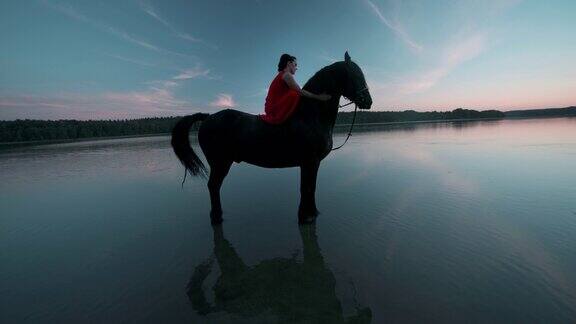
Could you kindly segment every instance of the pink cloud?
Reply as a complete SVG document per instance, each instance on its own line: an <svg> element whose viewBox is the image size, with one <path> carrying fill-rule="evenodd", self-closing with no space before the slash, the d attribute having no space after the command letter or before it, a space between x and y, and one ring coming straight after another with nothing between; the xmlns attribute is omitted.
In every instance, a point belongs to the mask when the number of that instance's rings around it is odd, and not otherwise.
<svg viewBox="0 0 576 324"><path fill-rule="evenodd" d="M175 98L171 91L167 89L153 89L129 92L109 92L101 94L63 94L42 96L38 95L21 95L0 97L0 120L29 119L77 119L81 120L100 119L125 119L146 117L173 116L188 114L199 111L186 101Z"/></svg>
<svg viewBox="0 0 576 324"><path fill-rule="evenodd" d="M234 101L231 95L222 93L217 96L216 100L210 103L210 106L214 107L225 108L233 108L237 106L237 105Z"/></svg>
<svg viewBox="0 0 576 324"><path fill-rule="evenodd" d="M488 80L480 80L471 84L448 84L441 87L433 88L426 92L414 92L408 95L398 92L400 82L396 80L381 82L368 80L374 102L373 110L401 110L412 109L421 111L444 110L451 110L461 107L480 110L491 109L496 109L504 111L518 109L532 109L558 107L564 107L576 105L576 97L573 93L576 82L568 79L552 80L544 80L534 79L517 81L514 76L510 76L510 82L492 82Z"/></svg>
<svg viewBox="0 0 576 324"><path fill-rule="evenodd" d="M185 101L176 99L171 91L167 89L150 89L152 90L120 93L116 93L112 92L103 94L101 98L111 103L118 103L135 106L136 107L147 107L152 109L156 107L163 109L182 106L188 103Z"/></svg>

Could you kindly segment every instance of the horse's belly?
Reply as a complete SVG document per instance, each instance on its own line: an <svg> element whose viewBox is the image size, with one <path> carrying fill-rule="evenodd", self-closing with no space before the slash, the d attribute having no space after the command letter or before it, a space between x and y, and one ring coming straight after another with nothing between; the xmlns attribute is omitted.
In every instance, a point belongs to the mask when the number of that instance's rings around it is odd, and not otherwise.
<svg viewBox="0 0 576 324"><path fill-rule="evenodd" d="M283 168L298 167L300 163L293 162L291 163L287 161L280 161L282 162L274 161L267 161L257 160L251 161L248 160L244 161L237 161L237 163L245 162L253 165L265 168Z"/></svg>
<svg viewBox="0 0 576 324"><path fill-rule="evenodd" d="M244 162L258 166L268 168L280 168L295 167L300 165L300 160L297 156L289 154L285 152L263 151L261 152L252 152L252 154L246 154L246 152L243 154L238 154L234 160L236 163Z"/></svg>

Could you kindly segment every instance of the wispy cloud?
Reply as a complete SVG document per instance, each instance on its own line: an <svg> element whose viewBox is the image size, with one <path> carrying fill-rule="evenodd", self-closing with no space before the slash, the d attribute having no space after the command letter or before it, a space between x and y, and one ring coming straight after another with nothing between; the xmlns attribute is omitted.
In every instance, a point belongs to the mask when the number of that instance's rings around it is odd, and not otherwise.
<svg viewBox="0 0 576 324"><path fill-rule="evenodd" d="M174 88L178 86L179 85L178 82L171 80L152 80L154 81L149 81L144 83L147 84L151 86L151 88Z"/></svg>
<svg viewBox="0 0 576 324"><path fill-rule="evenodd" d="M169 22L159 14L153 6L148 2L144 0L139 1L139 5L142 10L150 16L165 26L178 37L187 41L195 43L202 43L214 49L218 49L216 46L207 42L202 39L196 37L184 32L179 31L173 24Z"/></svg>
<svg viewBox="0 0 576 324"><path fill-rule="evenodd" d="M141 9L149 15L164 25L180 38L193 42L199 42L203 40L197 38L186 33L181 32L176 29L173 25L159 15L152 5L146 1L140 1L139 4Z"/></svg>
<svg viewBox="0 0 576 324"><path fill-rule="evenodd" d="M147 62L131 58L126 57L124 56L107 53L102 53L103 55L127 62L142 66L151 67L155 66L156 65Z"/></svg>
<svg viewBox="0 0 576 324"><path fill-rule="evenodd" d="M62 13L69 17L82 22L87 23L98 29L109 33L125 40L131 43L138 45L147 49L162 53L166 53L184 57L193 57L190 55L184 54L161 48L119 29L89 17L79 12L70 6L59 4L55 4L45 0L42 2L49 7Z"/></svg>
<svg viewBox="0 0 576 324"><path fill-rule="evenodd" d="M135 107L144 108L148 108L152 110L164 110L186 106L189 102L175 98L174 93L169 89L153 88L145 91L121 92L109 92L102 95L102 98L110 102L122 103L123 104Z"/></svg>
<svg viewBox="0 0 576 324"><path fill-rule="evenodd" d="M210 72L210 70L208 69L204 69L199 67L195 67L195 68L185 70L172 78L175 80L181 80L194 79L200 77L208 77Z"/></svg>
<svg viewBox="0 0 576 324"><path fill-rule="evenodd" d="M401 85L399 90L404 94L410 94L423 91L432 87L463 63L476 57L482 53L487 47L486 35L482 32L478 32L467 36L461 39L445 48L442 54L438 65L424 72L418 76Z"/></svg>
<svg viewBox="0 0 576 324"><path fill-rule="evenodd" d="M375 101L375 105L386 106L389 108L396 106L406 106L414 103L414 96L425 92L434 87L439 83L447 76L466 62L472 60L488 49L488 40L486 32L479 31L469 34L463 34L457 37L442 49L438 54L439 58L427 69L421 70L417 72L383 81L369 78L368 82Z"/></svg>
<svg viewBox="0 0 576 324"><path fill-rule="evenodd" d="M213 107L226 108L233 108L237 106L237 105L234 101L231 95L222 93L217 96L216 100L215 100L209 104Z"/></svg>
<svg viewBox="0 0 576 324"><path fill-rule="evenodd" d="M423 49L423 47L412 39L410 35L406 32L401 24L395 21L392 21L383 15L381 11L373 2L369 0L365 0L366 2L383 23L386 26L394 32L405 44L409 46L410 49L416 52L421 52Z"/></svg>
<svg viewBox="0 0 576 324"><path fill-rule="evenodd" d="M408 57L403 60L408 70L396 72L390 71L377 72L372 67L367 75L375 106L384 109L391 109L395 110L424 108L428 110L433 109L445 110L460 107L480 108L511 107L509 98L510 92L500 98L495 98L494 93L489 96L480 90L480 82L474 82L474 91L470 86L464 91L454 91L455 89L463 90L464 84L443 82L447 77L456 71L464 68L470 62L485 53L498 42L498 34L491 31L489 22L510 9L522 2L522 0L488 0L484 1L462 1L450 3L449 13L445 14L445 19L451 19L457 27L453 29L451 33L440 35L432 45L420 49L427 55ZM403 31L402 26L387 18L398 16L396 12L383 14L378 8L376 0L364 0L387 27L397 32L399 37L408 36L405 42L409 45L411 38ZM391 10L400 8L392 5ZM487 85L483 85L481 89L486 89ZM475 26L483 26L481 29Z"/></svg>

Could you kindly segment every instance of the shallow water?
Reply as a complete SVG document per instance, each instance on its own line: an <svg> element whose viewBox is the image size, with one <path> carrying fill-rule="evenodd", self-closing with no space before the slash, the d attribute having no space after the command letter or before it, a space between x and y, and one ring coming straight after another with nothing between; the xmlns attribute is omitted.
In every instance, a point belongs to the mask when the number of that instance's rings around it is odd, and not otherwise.
<svg viewBox="0 0 576 324"><path fill-rule="evenodd" d="M576 118L407 125L370 128L355 133L344 147L323 160L318 176L317 205L322 213L314 226L297 226L299 169L264 169L245 164L234 164L221 190L225 221L222 227L211 228L209 221L209 197L204 180L189 178L181 189L183 170L171 150L168 137L133 138L29 147L0 153L0 323L87 321L96 322L182 322L231 323L383 321L574 322L576 313ZM336 135L335 144L343 142L344 135Z"/></svg>

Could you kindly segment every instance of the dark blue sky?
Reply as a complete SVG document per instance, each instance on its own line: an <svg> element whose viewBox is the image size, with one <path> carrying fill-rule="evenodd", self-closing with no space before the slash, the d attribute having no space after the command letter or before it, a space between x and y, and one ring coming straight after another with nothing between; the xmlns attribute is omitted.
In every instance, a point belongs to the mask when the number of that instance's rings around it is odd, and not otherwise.
<svg viewBox="0 0 576 324"><path fill-rule="evenodd" d="M97 119L181 115L199 111L214 112L226 106L253 113L262 112L267 87L275 75L278 58L284 52L297 56L299 65L296 78L301 85L317 70L343 57L346 49L364 71L374 99L374 110L449 110L459 107L509 110L523 108L556 107L576 104L576 37L572 36L576 28L576 1L495 0L477 1L399 1L377 0L337 1L111 1L3 0L0 4L0 119L32 118L37 119Z"/></svg>

